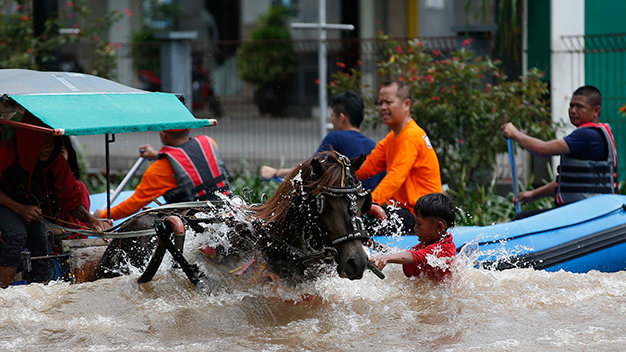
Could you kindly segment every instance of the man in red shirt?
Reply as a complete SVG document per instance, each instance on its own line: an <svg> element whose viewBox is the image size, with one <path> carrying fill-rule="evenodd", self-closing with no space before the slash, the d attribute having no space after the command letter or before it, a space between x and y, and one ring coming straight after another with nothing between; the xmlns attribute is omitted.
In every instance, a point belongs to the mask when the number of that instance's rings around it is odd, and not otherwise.
<svg viewBox="0 0 626 352"><path fill-rule="evenodd" d="M415 276L419 277L424 276L434 280L441 280L450 275L450 264L456 253L456 248L452 236L447 230L454 226L455 216L455 205L447 196L441 193L433 193L420 197L415 206L415 231L421 242L407 251L388 254L370 259L378 269L382 270L388 263L402 264L404 274L408 277Z"/></svg>

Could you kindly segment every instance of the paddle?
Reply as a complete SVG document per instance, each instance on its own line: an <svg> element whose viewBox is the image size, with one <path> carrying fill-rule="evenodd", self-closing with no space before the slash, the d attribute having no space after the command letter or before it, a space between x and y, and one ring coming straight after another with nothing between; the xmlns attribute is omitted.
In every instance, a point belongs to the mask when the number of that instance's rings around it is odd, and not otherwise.
<svg viewBox="0 0 626 352"><path fill-rule="evenodd" d="M142 166L146 159L142 157L139 157L126 175L117 187L111 197L110 204L112 204L132 178L140 167ZM144 153L145 149L140 149L140 153ZM104 209L108 209L108 204L105 204Z"/></svg>
<svg viewBox="0 0 626 352"><path fill-rule="evenodd" d="M507 138L508 150L511 165L512 173L512 181L514 196L516 200L515 203L515 207L516 213L519 213L521 210L520 202L517 200L519 195L517 179L516 172L512 143L511 139Z"/></svg>

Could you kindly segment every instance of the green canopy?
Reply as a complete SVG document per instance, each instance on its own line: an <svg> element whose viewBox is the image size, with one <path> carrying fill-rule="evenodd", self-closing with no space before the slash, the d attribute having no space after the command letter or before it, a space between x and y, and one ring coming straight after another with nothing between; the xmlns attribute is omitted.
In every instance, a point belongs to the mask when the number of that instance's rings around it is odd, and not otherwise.
<svg viewBox="0 0 626 352"><path fill-rule="evenodd" d="M88 74L65 72L45 72L17 69L0 69L0 96L13 100L53 129L64 131L65 135L113 134L118 133L146 131L159 131L169 129L196 128L214 125L216 120L196 119L175 94L144 91Z"/></svg>
<svg viewBox="0 0 626 352"><path fill-rule="evenodd" d="M211 125L211 120L196 119L178 99L174 94L164 93L102 93L100 94L24 95L9 95L12 99L53 129L63 129L66 135L79 135L108 134L144 131L159 131L168 129L197 128Z"/></svg>

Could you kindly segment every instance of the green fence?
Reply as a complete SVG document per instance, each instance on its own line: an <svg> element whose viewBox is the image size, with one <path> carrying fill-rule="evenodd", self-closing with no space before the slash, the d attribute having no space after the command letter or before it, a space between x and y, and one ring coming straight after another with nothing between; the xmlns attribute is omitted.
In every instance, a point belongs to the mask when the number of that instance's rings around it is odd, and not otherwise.
<svg viewBox="0 0 626 352"><path fill-rule="evenodd" d="M584 54L585 84L596 86L601 92L603 96L602 105L601 121L609 123L612 128L618 152L618 163L620 180L626 180L626 120L619 110L626 101L626 33L616 33L612 34L600 34L573 36L567 36L563 38L568 45L573 55Z"/></svg>

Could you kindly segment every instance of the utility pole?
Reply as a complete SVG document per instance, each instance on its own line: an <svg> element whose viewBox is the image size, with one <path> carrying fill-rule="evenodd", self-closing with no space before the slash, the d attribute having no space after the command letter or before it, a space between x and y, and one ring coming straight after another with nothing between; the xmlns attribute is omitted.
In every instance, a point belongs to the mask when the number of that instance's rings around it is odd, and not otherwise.
<svg viewBox="0 0 626 352"><path fill-rule="evenodd" d="M354 30L354 25L338 24L330 24L326 23L326 0L318 0L319 18L318 23L292 23L291 27L295 29L317 29L319 42L318 49L318 67L319 85L318 89L319 95L320 127L320 141L325 137L326 133L328 97L327 96L327 47L326 49L327 30Z"/></svg>

